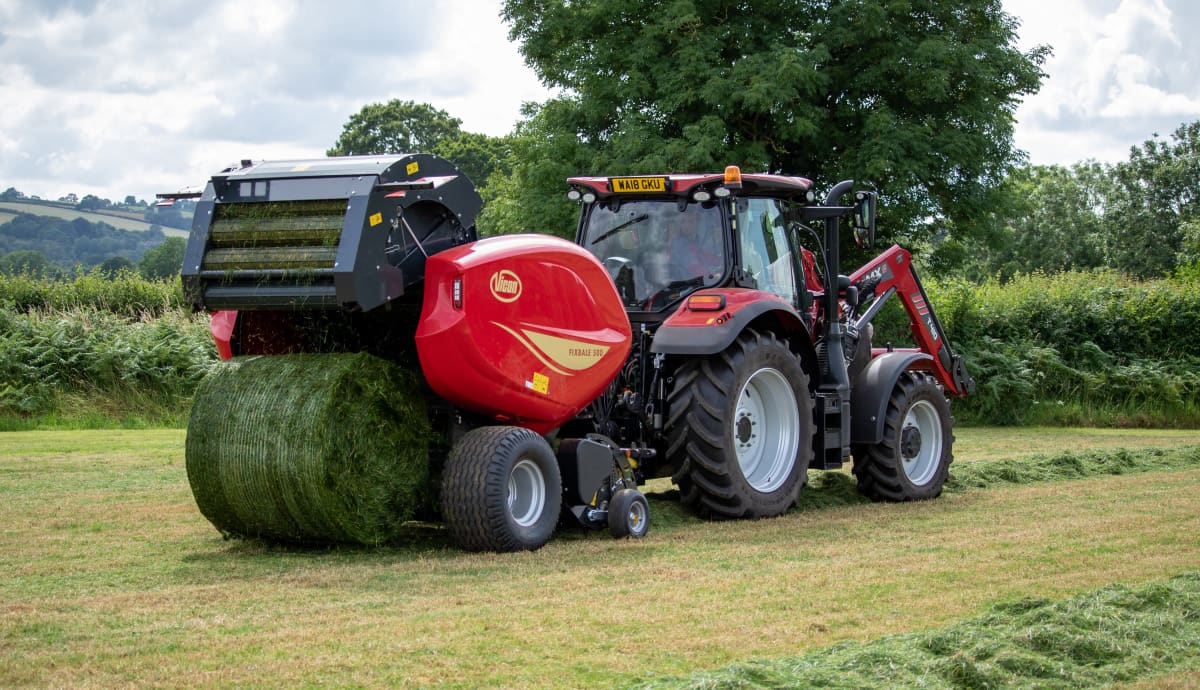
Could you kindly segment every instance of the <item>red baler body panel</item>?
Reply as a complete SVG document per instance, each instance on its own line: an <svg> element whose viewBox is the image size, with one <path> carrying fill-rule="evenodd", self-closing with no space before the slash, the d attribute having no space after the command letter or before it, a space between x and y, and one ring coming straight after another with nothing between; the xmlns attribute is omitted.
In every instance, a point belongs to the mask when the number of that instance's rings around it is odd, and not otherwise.
<svg viewBox="0 0 1200 690"><path fill-rule="evenodd" d="M622 368L632 344L628 318L610 276L594 256L571 242L545 235L513 235L486 239L429 256L426 266L425 295L416 341L423 373L433 391L448 401L505 423L521 425L543 434L561 425L598 396Z"/></svg>

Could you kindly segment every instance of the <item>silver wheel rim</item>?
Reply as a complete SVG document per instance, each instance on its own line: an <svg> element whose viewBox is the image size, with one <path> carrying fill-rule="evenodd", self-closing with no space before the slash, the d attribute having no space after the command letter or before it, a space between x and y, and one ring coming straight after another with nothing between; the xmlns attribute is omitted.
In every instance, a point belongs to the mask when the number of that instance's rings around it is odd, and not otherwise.
<svg viewBox="0 0 1200 690"><path fill-rule="evenodd" d="M790 475L796 461L799 438L798 406L790 384L780 372L771 368L762 368L752 374L739 392L732 428L736 457L743 475L753 489L762 493L769 493L780 488Z"/></svg>
<svg viewBox="0 0 1200 690"><path fill-rule="evenodd" d="M509 513L517 524L523 527L529 527L537 523L545 507L546 495L544 477L539 467L530 459L520 459L513 468L509 477L507 503Z"/></svg>
<svg viewBox="0 0 1200 690"><path fill-rule="evenodd" d="M932 480L939 465L942 452L942 439L940 417L938 412L932 403L926 400L919 400L911 405L905 416L901 431L903 435L905 429L914 428L920 434L920 448L910 457L901 452L903 468L906 476L913 485L922 486Z"/></svg>
<svg viewBox="0 0 1200 690"><path fill-rule="evenodd" d="M633 501L630 506L626 518L629 528L630 534L640 536L646 530L647 521L646 506L639 501Z"/></svg>

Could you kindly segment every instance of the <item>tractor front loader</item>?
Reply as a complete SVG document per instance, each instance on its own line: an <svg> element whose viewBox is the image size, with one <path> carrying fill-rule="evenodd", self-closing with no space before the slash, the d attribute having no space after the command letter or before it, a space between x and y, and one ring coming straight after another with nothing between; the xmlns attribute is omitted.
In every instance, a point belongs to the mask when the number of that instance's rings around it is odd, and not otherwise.
<svg viewBox="0 0 1200 690"><path fill-rule="evenodd" d="M256 380L253 365L211 377L197 398L208 402L189 422L188 472L200 510L224 533L289 541L386 541L395 530L361 529L423 516L442 520L452 541L467 549L502 551L537 549L564 523L609 530L616 536L644 537L650 524L649 505L637 487L650 477L672 477L687 507L708 518L756 518L780 515L793 506L810 468L831 469L852 458L861 491L877 500L911 500L938 496L953 454L948 395L967 395L973 384L932 311L905 251L895 246L850 276L839 274L840 219L850 218L857 240L873 236L876 196L862 191L849 206L836 204L852 187L840 183L819 204L805 178L772 175L710 174L570 179L570 197L582 205L576 243L540 234L478 239L474 221L482 203L469 180L452 164L424 153L236 165L214 176L200 197L183 270L185 294L194 307L212 312L212 331L223 359L290 363L270 380ZM371 444L405 423L416 429L394 453L423 458L410 499L388 495L388 451ZM918 347L908 350L872 348L870 321L893 296L908 310ZM431 513L395 504L430 499ZM371 492L385 514L362 507ZM816 239L817 255L800 245L809 233ZM329 449L312 461L314 438ZM357 366L364 381L345 383Z"/></svg>

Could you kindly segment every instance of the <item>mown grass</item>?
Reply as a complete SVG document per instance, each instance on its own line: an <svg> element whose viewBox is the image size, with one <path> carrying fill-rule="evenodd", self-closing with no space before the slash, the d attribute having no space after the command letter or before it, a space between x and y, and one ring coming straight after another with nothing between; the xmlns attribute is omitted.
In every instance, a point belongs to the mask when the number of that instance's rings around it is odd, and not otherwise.
<svg viewBox="0 0 1200 690"><path fill-rule="evenodd" d="M1196 541L1200 462L1133 474L963 490L923 504L806 506L779 519L750 523L705 523L669 509L665 499L654 499L655 525L644 541L614 541L602 534L566 534L533 554L467 554L450 548L438 527L416 527L405 541L384 549L298 549L222 539L195 509L184 474L182 431L22 432L0 435L0 499L4 505L0 555L0 686L314 685L571 687L620 685L720 668L748 660L790 657L831 645L938 628L985 611L996 602L1035 597L1058 599L1114 583L1134 585L1200 569ZM988 465L960 454L957 469ZM1175 449L1182 459L1196 449Z"/></svg>
<svg viewBox="0 0 1200 690"><path fill-rule="evenodd" d="M863 644L849 643L797 657L733 666L719 671L647 683L644 688L740 688L745 689L793 687L862 689L908 687L935 688L973 688L1036 687L1085 688L1116 682L1129 682L1179 669L1200 668L1200 572L1191 572L1171 579L1133 587L1114 585L1057 602L1041 598L1027 598L996 605L986 614L934 630L885 637Z"/></svg>

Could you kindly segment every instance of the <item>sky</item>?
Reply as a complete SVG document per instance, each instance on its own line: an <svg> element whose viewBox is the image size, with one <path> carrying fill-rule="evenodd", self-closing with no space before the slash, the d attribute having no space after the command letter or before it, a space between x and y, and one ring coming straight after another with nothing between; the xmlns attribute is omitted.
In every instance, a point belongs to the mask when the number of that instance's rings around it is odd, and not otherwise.
<svg viewBox="0 0 1200 690"><path fill-rule="evenodd" d="M47 198L91 194L119 201L130 195L149 201L158 192L202 186L209 176L235 160L318 158L333 145L347 120L365 104L398 99L429 103L462 120L464 130L495 135L507 134L520 117L521 103L550 97L523 60L499 16L500 0L344 0L334 3L316 0L0 0L0 186ZM1090 158L1113 163L1128 158L1129 149L1156 133L1166 138L1182 123L1200 119L1200 4L1190 0L1002 0L1005 10L1020 20L1019 48L1046 44L1053 48L1042 89L1018 108L1015 140L1035 164L1070 164Z"/></svg>

